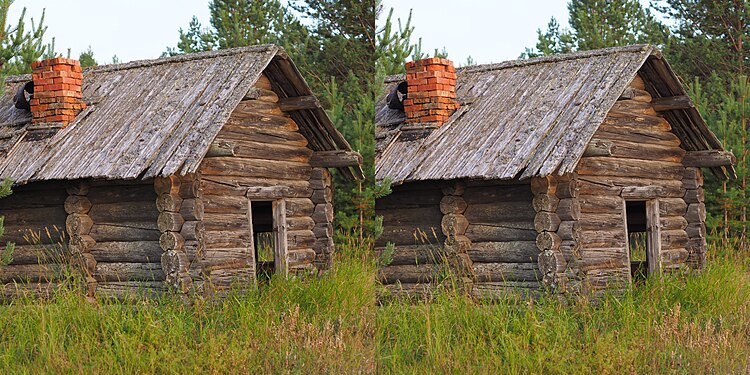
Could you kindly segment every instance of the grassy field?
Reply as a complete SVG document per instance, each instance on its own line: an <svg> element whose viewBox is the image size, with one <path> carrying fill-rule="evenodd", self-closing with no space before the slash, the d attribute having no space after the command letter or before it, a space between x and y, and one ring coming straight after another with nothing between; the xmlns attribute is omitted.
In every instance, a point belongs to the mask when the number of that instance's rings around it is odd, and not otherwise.
<svg viewBox="0 0 750 375"><path fill-rule="evenodd" d="M49 302L19 301L0 306L0 373L258 373L682 373L747 373L750 369L750 254L724 250L715 251L707 271L696 277L667 277L636 288L624 296L607 298L597 305L581 302L566 305L557 301L512 301L504 304L480 305L466 298L448 294L436 296L432 303L391 303L375 308L375 287L373 262L359 255L363 250L352 246L338 246L342 253L334 270L325 277L304 282L273 280L270 285L257 291L233 295L221 304L197 299L191 306L171 298L130 304L106 302L88 303L76 293L64 293Z"/></svg>

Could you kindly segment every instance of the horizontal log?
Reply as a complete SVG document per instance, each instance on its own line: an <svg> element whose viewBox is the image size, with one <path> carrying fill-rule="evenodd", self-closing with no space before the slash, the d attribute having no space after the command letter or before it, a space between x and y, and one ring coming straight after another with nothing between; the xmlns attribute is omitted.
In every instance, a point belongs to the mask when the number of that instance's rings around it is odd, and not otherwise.
<svg viewBox="0 0 750 375"><path fill-rule="evenodd" d="M90 231L93 225L93 221L88 215L82 214L69 214L66 220L66 227L67 233L72 234L72 233L79 234L89 234Z"/></svg>
<svg viewBox="0 0 750 375"><path fill-rule="evenodd" d="M135 241L133 242L98 242L90 248L90 252L98 262L109 263L115 263L119 262L128 263L154 263L159 262L161 255L163 251L160 246L158 241Z"/></svg>
<svg viewBox="0 0 750 375"><path fill-rule="evenodd" d="M178 250L182 249L185 243L185 239L178 233L174 232L164 232L160 235L159 242L160 246L165 252L171 250Z"/></svg>
<svg viewBox="0 0 750 375"><path fill-rule="evenodd" d="M675 96L661 97L653 98L652 103L654 110L659 112L663 111L685 109L694 108L694 104L688 95L677 95Z"/></svg>
<svg viewBox="0 0 750 375"><path fill-rule="evenodd" d="M64 280L76 275L78 271L72 266L65 264L26 264L22 265L7 265L0 267L0 283L25 282L30 282L34 283L43 282L50 282Z"/></svg>
<svg viewBox="0 0 750 375"><path fill-rule="evenodd" d="M98 282L119 281L160 281L164 280L164 272L163 274L161 263L109 263L99 262L96 266L96 270L93 276Z"/></svg>
<svg viewBox="0 0 750 375"><path fill-rule="evenodd" d="M688 206L685 215L685 219L690 223L700 223L705 222L706 218L706 211L704 203L693 203Z"/></svg>
<svg viewBox="0 0 750 375"><path fill-rule="evenodd" d="M65 201L64 206L66 213L71 214L87 214L91 208L92 204L90 200L85 196L81 196L71 195Z"/></svg>
<svg viewBox="0 0 750 375"><path fill-rule="evenodd" d="M320 224L316 224L312 230L315 235L316 238L332 237L333 233L333 225L330 223L318 223Z"/></svg>
<svg viewBox="0 0 750 375"><path fill-rule="evenodd" d="M230 141L216 141L211 143L205 157L229 157L236 156L234 143Z"/></svg>
<svg viewBox="0 0 750 375"><path fill-rule="evenodd" d="M442 217L441 223L441 230L446 236L457 235L464 235L469 224L468 220L464 216L460 214L447 214Z"/></svg>
<svg viewBox="0 0 750 375"><path fill-rule="evenodd" d="M703 188L696 188L698 189L694 189L686 190L685 194L684 199L687 204L699 203L703 203L705 199L705 195L704 190Z"/></svg>
<svg viewBox="0 0 750 375"><path fill-rule="evenodd" d="M278 103L280 109L285 112L303 110L309 110L318 108L322 108L321 107L320 103L316 97L312 95L305 96L299 96L293 97L279 98Z"/></svg>
<svg viewBox="0 0 750 375"><path fill-rule="evenodd" d="M476 276L477 282L492 282L515 281L536 281L541 280L541 274L536 263L474 263L472 267L473 271Z"/></svg>
<svg viewBox="0 0 750 375"><path fill-rule="evenodd" d="M466 187L462 196L469 205L480 204L491 204L495 202L531 202L534 196L530 185L526 184L519 184L515 185L497 185Z"/></svg>
<svg viewBox="0 0 750 375"><path fill-rule="evenodd" d="M603 213L582 213L580 218L578 221L581 230L593 231L604 230L615 228L624 228L625 224L622 213L622 206L616 213L611 213L607 212Z"/></svg>
<svg viewBox="0 0 750 375"><path fill-rule="evenodd" d="M204 221L186 221L182 226L179 233L186 241L202 241L203 238L202 235L205 230Z"/></svg>
<svg viewBox="0 0 750 375"><path fill-rule="evenodd" d="M235 213L237 214L229 213L206 213L204 217L203 224L205 230L214 231L248 230L250 228L247 213Z"/></svg>
<svg viewBox="0 0 750 375"><path fill-rule="evenodd" d="M398 283L394 284L382 285L382 289L378 290L377 297L379 301L390 300L413 299L428 299L433 295L436 285L429 283Z"/></svg>
<svg viewBox="0 0 750 375"><path fill-rule="evenodd" d="M692 223L688 224L682 228L669 228L672 229L684 229L688 235L691 240L698 238L705 238L706 234L706 225L702 222Z"/></svg>
<svg viewBox="0 0 750 375"><path fill-rule="evenodd" d="M67 199L68 195L64 188L61 186L55 189L19 191L14 187L13 194L7 197L0 199L0 211L28 208L59 207Z"/></svg>
<svg viewBox="0 0 750 375"><path fill-rule="evenodd" d="M209 250L220 248L249 248L251 245L251 239L249 231L220 231L206 230L204 234L204 241L207 252Z"/></svg>
<svg viewBox="0 0 750 375"><path fill-rule="evenodd" d="M212 286L216 291L225 290L233 287L237 289L249 288L255 284L256 277L254 267L252 266L241 268L217 269L212 269L208 274L209 279Z"/></svg>
<svg viewBox="0 0 750 375"><path fill-rule="evenodd" d="M587 214L607 213L608 214L621 213L625 204L621 197L613 196L580 195L578 199L580 206L581 217Z"/></svg>
<svg viewBox="0 0 750 375"><path fill-rule="evenodd" d="M661 229L664 230L686 229L688 225L688 221L684 217L680 216L661 216L659 219Z"/></svg>
<svg viewBox="0 0 750 375"><path fill-rule="evenodd" d="M299 230L295 231L287 231L287 248L290 250L310 248L312 247L316 240L316 236L312 231L308 230Z"/></svg>
<svg viewBox="0 0 750 375"><path fill-rule="evenodd" d="M515 241L511 242L472 242L471 247L467 252L471 260L476 263L521 263L525 262L532 263L537 262L539 251L535 241Z"/></svg>
<svg viewBox="0 0 750 375"><path fill-rule="evenodd" d="M688 244L689 239L686 231L682 230L661 230L661 246L662 250L671 249L681 248L685 248Z"/></svg>
<svg viewBox="0 0 750 375"><path fill-rule="evenodd" d="M4 217L4 224L10 226L18 226L40 224L50 225L56 223L62 228L67 216L67 214L64 209L63 205L55 207L24 208L5 210L0 210L0 217Z"/></svg>
<svg viewBox="0 0 750 375"><path fill-rule="evenodd" d="M6 242L13 242L19 245L54 244L65 242L65 224L58 227L54 225L36 224L30 224L17 226L4 224L4 233L0 240L0 247L4 248Z"/></svg>
<svg viewBox="0 0 750 375"><path fill-rule="evenodd" d="M160 234L155 220L152 222L122 222L114 224L102 224L94 223L90 232L90 236L97 242L120 242L143 241L158 241Z"/></svg>
<svg viewBox="0 0 750 375"><path fill-rule="evenodd" d="M652 101L652 97L649 92L644 89L636 88L631 86L626 88L617 100L623 100L627 99L634 100L639 102L648 103Z"/></svg>
<svg viewBox="0 0 750 375"><path fill-rule="evenodd" d="M328 203L326 204L319 204L315 205L314 211L311 216L316 223L328 222L332 222L334 217L334 210L332 204Z"/></svg>
<svg viewBox="0 0 750 375"><path fill-rule="evenodd" d="M410 225L402 226L386 225L383 229L383 233L376 241L376 246L385 246L387 242L391 242L398 246L405 245L422 245L429 244L439 246L444 242L445 238L439 227L431 227L427 225Z"/></svg>
<svg viewBox="0 0 750 375"><path fill-rule="evenodd" d="M129 301L133 299L144 298L157 298L166 294L170 291L167 285L162 281L108 281L97 285L96 292L96 296L104 298L113 298L119 300Z"/></svg>
<svg viewBox="0 0 750 375"><path fill-rule="evenodd" d="M515 221L526 221L533 222L536 212L533 208L531 196L530 199L522 201L512 201L500 203L496 202L468 204L468 206L463 215L473 224L493 224L498 222Z"/></svg>
<svg viewBox="0 0 750 375"><path fill-rule="evenodd" d="M159 212L179 212L182 205L183 198L177 194L160 194L156 200L156 207Z"/></svg>
<svg viewBox="0 0 750 375"><path fill-rule="evenodd" d="M201 196L201 189L202 187L201 180L195 179L193 175L181 176L182 181L181 182L179 191L179 195L184 199L196 198Z"/></svg>
<svg viewBox="0 0 750 375"><path fill-rule="evenodd" d="M664 180L645 178L636 178L609 176L581 176L578 181L578 190L581 195L614 195L618 196L622 194L624 188L630 188L656 186L660 187L660 197L682 197L686 193L682 183L678 180Z"/></svg>
<svg viewBox="0 0 750 375"><path fill-rule="evenodd" d="M624 247L616 247L612 248L584 248L580 249L581 259L577 262L583 271L587 271L597 269L625 269L630 267L629 260L629 255Z"/></svg>
<svg viewBox="0 0 750 375"><path fill-rule="evenodd" d="M24 245L16 244L11 255L12 260L10 264L13 265L38 264L60 263L61 264L69 263L72 257L72 253L61 244L57 245ZM2 250L6 247L2 246Z"/></svg>
<svg viewBox="0 0 750 375"><path fill-rule="evenodd" d="M491 225L477 224L470 224L467 229L465 235L473 242L500 242L523 241L531 241L535 240L537 234L532 220L527 222L496 222Z"/></svg>
<svg viewBox="0 0 750 375"><path fill-rule="evenodd" d="M541 286L541 282L535 281L505 281L501 282L483 282L474 284L471 292L472 297L480 300L497 301L501 301L509 299L514 300L518 298L528 298L532 299L540 297L543 293Z"/></svg>
<svg viewBox="0 0 750 375"><path fill-rule="evenodd" d="M234 176L203 176L201 190L204 198L211 195L218 196L246 196L248 187L265 187L284 186L285 197L294 198L311 197L313 190L310 185L309 181L248 178Z"/></svg>
<svg viewBox="0 0 750 375"><path fill-rule="evenodd" d="M614 229L597 231L580 230L578 236L578 241L581 249L610 248L625 248L626 244L625 228L618 228Z"/></svg>
<svg viewBox="0 0 750 375"><path fill-rule="evenodd" d="M240 176L296 180L310 180L311 166L306 163L282 161L270 160L261 160L244 158L228 157L217 157L206 159L202 162L200 171L203 175L210 176L218 175L231 176Z"/></svg>
<svg viewBox="0 0 750 375"><path fill-rule="evenodd" d="M312 196L310 198L312 202L316 204L327 203L331 203L333 200L333 189L330 187L325 187L327 188L313 190Z"/></svg>
<svg viewBox="0 0 750 375"><path fill-rule="evenodd" d="M687 210L687 205L682 198L663 198L659 200L659 212L660 216L684 216Z"/></svg>
<svg viewBox="0 0 750 375"><path fill-rule="evenodd" d="M431 190L394 192L382 198L377 199L375 203L376 211L385 210L393 208L399 209L404 208L416 208L422 206L438 206L440 203L444 195L439 189L433 189Z"/></svg>
<svg viewBox="0 0 750 375"><path fill-rule="evenodd" d="M271 121L257 123L243 119L233 123L229 122L223 127L220 134L216 137L227 140L242 140L261 143L277 144L302 147L307 146L308 140L301 134L296 131L297 125L290 119L283 117L254 113L247 117L260 120L265 119L270 119ZM270 124L275 126L266 126Z"/></svg>
<svg viewBox="0 0 750 375"><path fill-rule="evenodd" d="M683 173L682 182L685 189L696 189L704 185L704 177L702 172L700 168L694 167L687 167Z"/></svg>
<svg viewBox="0 0 750 375"><path fill-rule="evenodd" d="M652 103L646 103L638 101L632 100L617 100L614 104L611 111L624 113L644 115L656 115L656 112L653 108Z"/></svg>
<svg viewBox="0 0 750 375"><path fill-rule="evenodd" d="M656 161L630 159L597 157L592 157L588 158L582 158L577 167L577 172L581 175L587 175L608 176L646 178L673 180L680 180L683 174L684 168L680 163Z"/></svg>
<svg viewBox="0 0 750 375"><path fill-rule="evenodd" d="M612 156L612 142L607 140L596 139L592 139L587 146L582 157L603 156Z"/></svg>
<svg viewBox="0 0 750 375"><path fill-rule="evenodd" d="M434 205L432 206L414 208L407 208L383 209L377 211L377 215L383 216L383 222L387 225L393 225L416 224L424 223L431 224L439 224L442 219L443 214L440 211L439 206Z"/></svg>
<svg viewBox="0 0 750 375"><path fill-rule="evenodd" d="M106 224L110 223L115 224L122 221L152 221L155 223L158 216L155 198L147 201L131 202L105 203L99 204L95 202L87 215L97 224Z"/></svg>
<svg viewBox="0 0 750 375"><path fill-rule="evenodd" d="M227 156L234 156L240 158L265 160L286 161L291 161L305 163L309 161L313 151L305 146L290 144L292 145L236 139L224 139L217 137L216 141L232 145L232 155L224 155ZM218 157L223 155L214 155Z"/></svg>
<svg viewBox="0 0 750 375"><path fill-rule="evenodd" d="M240 102L232 113L235 114L249 112L264 113L276 115L282 115L284 114L279 107L278 103L254 100L245 100Z"/></svg>
<svg viewBox="0 0 750 375"><path fill-rule="evenodd" d="M558 236L563 240L578 240L578 233L581 229L580 221L564 221L561 222L557 231Z"/></svg>
<svg viewBox="0 0 750 375"><path fill-rule="evenodd" d="M682 143L676 135L669 131L660 130L660 129L655 130L649 127L643 127L639 125L633 124L633 126L622 125L614 126L601 126L597 131L594 136L599 139L606 139L612 141L623 141L637 143L677 147Z"/></svg>
<svg viewBox="0 0 750 375"><path fill-rule="evenodd" d="M159 177L155 178L153 182L154 186L154 190L157 195L166 194L179 194L181 182L180 177L172 175L174 176L163 177ZM118 203L118 201L112 203Z"/></svg>
<svg viewBox="0 0 750 375"><path fill-rule="evenodd" d="M275 103L278 102L279 99L276 93L270 89L266 89L257 87L251 87L248 91L243 98L243 100L256 100Z"/></svg>
<svg viewBox="0 0 750 375"><path fill-rule="evenodd" d="M530 182L530 186L531 190L534 195L543 194L554 194L556 190L557 185L557 181L554 177L550 176L544 177L536 177L532 178Z"/></svg>
<svg viewBox="0 0 750 375"><path fill-rule="evenodd" d="M379 280L384 284L394 284L398 282L405 283L427 283L432 281L434 277L434 273L438 271L438 266L430 264L424 264L420 265L394 265L381 268L378 273Z"/></svg>
<svg viewBox="0 0 750 375"><path fill-rule="evenodd" d="M70 290L70 286L69 283L51 283L47 282L35 283L14 283L0 284L0 300L8 301L20 298L45 299L49 299L62 290Z"/></svg>
<svg viewBox="0 0 750 375"><path fill-rule="evenodd" d="M565 272L566 264L563 253L559 251L546 250L539 254L537 266L540 274L544 276L543 280L551 278L549 277L556 278L556 274L559 274Z"/></svg>
<svg viewBox="0 0 750 375"><path fill-rule="evenodd" d="M684 248L676 248L672 249L667 249L662 251L661 253L662 267L667 268L671 266L682 265L686 263L689 256L689 252Z"/></svg>
<svg viewBox="0 0 750 375"><path fill-rule="evenodd" d="M315 251L311 249L305 248L307 249L302 249L290 250L287 255L288 256L287 263L288 267L297 267L301 265L307 264L311 264L315 261L316 255Z"/></svg>
<svg viewBox="0 0 750 375"><path fill-rule="evenodd" d="M468 205L462 197L458 196L444 196L440 202L440 210L442 214L463 214L465 211Z"/></svg>
<svg viewBox="0 0 750 375"><path fill-rule="evenodd" d="M401 245L394 248L393 254L390 254L390 262L385 266L394 265L407 265L430 264L442 263L443 255L439 246L423 245ZM379 258L384 256L384 247L376 248L376 254Z"/></svg>
<svg viewBox="0 0 750 375"><path fill-rule="evenodd" d="M711 167L730 166L736 164L736 158L731 151L713 150L703 150L699 151L691 151L687 152L683 160L683 165L691 167Z"/></svg>
<svg viewBox="0 0 750 375"><path fill-rule="evenodd" d="M337 150L331 151L315 151L312 155L309 160L310 165L314 167L340 168L341 167L357 166L363 163L362 157L357 151Z"/></svg>

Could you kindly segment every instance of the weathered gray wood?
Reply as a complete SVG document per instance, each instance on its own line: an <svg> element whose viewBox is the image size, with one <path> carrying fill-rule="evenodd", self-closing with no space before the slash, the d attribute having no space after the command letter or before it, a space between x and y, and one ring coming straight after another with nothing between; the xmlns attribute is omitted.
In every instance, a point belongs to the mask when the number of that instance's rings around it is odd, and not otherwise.
<svg viewBox="0 0 750 375"><path fill-rule="evenodd" d="M678 96L661 97L653 98L652 103L654 110L661 112L661 111L665 111L683 109L693 108L695 106L689 96L685 95L676 95Z"/></svg>
<svg viewBox="0 0 750 375"><path fill-rule="evenodd" d="M160 233L158 229L156 221L151 222L123 222L115 224L102 224L94 223L90 232L90 236L98 242L117 242L140 241L158 241Z"/></svg>
<svg viewBox="0 0 750 375"><path fill-rule="evenodd" d="M556 212L561 220L579 220L581 213L581 204L577 198L566 198L560 200Z"/></svg>
<svg viewBox="0 0 750 375"><path fill-rule="evenodd" d="M541 274L535 263L477 263L473 265L473 270L479 282L525 281L537 281L541 279Z"/></svg>
<svg viewBox="0 0 750 375"><path fill-rule="evenodd" d="M578 165L577 172L581 175L611 176L676 180L682 178L684 167L679 163L658 161L600 157L590 157L588 158L582 158Z"/></svg>
<svg viewBox="0 0 750 375"><path fill-rule="evenodd" d="M161 263L109 263L99 262L96 266L96 270L93 277L99 282L118 281L159 281L164 280L164 272L163 274Z"/></svg>
<svg viewBox="0 0 750 375"><path fill-rule="evenodd" d="M711 167L730 166L736 163L736 158L731 151L713 150L703 150L699 151L688 151L682 161L685 166L694 167Z"/></svg>
<svg viewBox="0 0 750 375"><path fill-rule="evenodd" d="M215 157L231 157L236 156L234 143L227 141L214 141L210 146L205 156L206 158Z"/></svg>
<svg viewBox="0 0 750 375"><path fill-rule="evenodd" d="M154 179L154 189L158 195L165 194L179 194L181 181L178 176L170 176L168 177L158 177Z"/></svg>
<svg viewBox="0 0 750 375"><path fill-rule="evenodd" d="M5 217L5 225L14 225L18 226L34 224L64 223L67 215L62 205L56 207L22 208L0 211L0 216Z"/></svg>
<svg viewBox="0 0 750 375"><path fill-rule="evenodd" d="M383 284L394 284L398 282L405 283L428 283L432 281L434 277L432 273L436 272L438 266L429 264L424 264L420 265L394 265L382 268L378 271L378 277Z"/></svg>
<svg viewBox="0 0 750 375"><path fill-rule="evenodd" d="M164 232L160 234L159 243L161 247L164 251L173 250L179 250L184 246L185 240L179 233L175 232Z"/></svg>
<svg viewBox="0 0 750 375"><path fill-rule="evenodd" d="M334 150L332 151L315 151L310 157L309 162L311 166L316 167L338 168L342 167L357 166L362 164L362 156L356 151Z"/></svg>
<svg viewBox="0 0 750 375"><path fill-rule="evenodd" d="M612 196L579 195L578 200L580 203L580 214L603 213L618 213L622 210L623 202L622 197Z"/></svg>
<svg viewBox="0 0 750 375"><path fill-rule="evenodd" d="M564 221L561 222L557 231L557 235L563 240L578 240L578 234L581 229L581 225L580 221Z"/></svg>
<svg viewBox="0 0 750 375"><path fill-rule="evenodd" d="M24 245L16 244L12 253L12 265L59 263L64 264L72 258L72 253L67 249L60 245Z"/></svg>
<svg viewBox="0 0 750 375"><path fill-rule="evenodd" d="M444 196L440 202L440 211L444 214L463 214L468 206L466 202L462 197L458 196Z"/></svg>
<svg viewBox="0 0 750 375"><path fill-rule="evenodd" d="M89 234L94 223L91 218L87 215L83 214L69 214L66 220L66 227L67 233L72 234Z"/></svg>
<svg viewBox="0 0 750 375"><path fill-rule="evenodd" d="M684 199L687 204L700 203L704 202L705 198L705 194L703 188L698 188L696 189L692 189L686 190L685 194Z"/></svg>
<svg viewBox="0 0 750 375"><path fill-rule="evenodd" d="M187 241L202 241L203 237L201 236L205 229L204 225L205 221L186 221L182 226L179 233Z"/></svg>
<svg viewBox="0 0 750 375"><path fill-rule="evenodd" d="M0 283L25 282L44 282L59 281L76 274L76 270L71 266L63 264L25 264L23 265L7 265L0 268Z"/></svg>
<svg viewBox="0 0 750 375"><path fill-rule="evenodd" d="M660 245L662 250L668 249L681 248L685 248L688 244L689 238L687 233L685 230L681 230L665 230L661 231L661 238Z"/></svg>
<svg viewBox="0 0 750 375"><path fill-rule="evenodd" d="M122 221L152 221L155 223L158 216L158 211L154 200L147 201L114 203L94 204L88 214L95 223L100 224L109 223L116 224Z"/></svg>
<svg viewBox="0 0 750 375"><path fill-rule="evenodd" d="M281 199L272 202L276 236L276 242L274 258L275 262L275 273L285 277L288 275L288 250L298 247L303 247L302 245L308 245L307 241L302 240L303 236L298 233L308 234L306 231L291 231L287 232L286 211L286 200ZM312 240L307 247L312 246L314 242L314 235L313 233Z"/></svg>
<svg viewBox="0 0 750 375"><path fill-rule="evenodd" d="M559 200L556 196L548 194L539 194L534 197L532 202L532 206L537 213L542 212L555 212L559 204Z"/></svg>
<svg viewBox="0 0 750 375"><path fill-rule="evenodd" d="M285 192L287 197L301 198L302 197L310 197L313 191L309 181L268 179L264 178L255 178L236 176L202 176L201 190L204 196L214 195L223 196L245 196L247 192L247 187L266 187L283 186L287 188Z"/></svg>
<svg viewBox="0 0 750 375"><path fill-rule="evenodd" d="M532 191L535 195L542 194L552 194L555 192L557 184L557 180L550 176L545 177L535 177L531 179L530 186Z"/></svg>
<svg viewBox="0 0 750 375"><path fill-rule="evenodd" d="M532 205L531 199L523 201L499 202L489 202L485 203L469 204L463 215L472 223L490 225L497 222L512 221L526 221L533 222L536 213Z"/></svg>
<svg viewBox="0 0 750 375"><path fill-rule="evenodd" d="M246 190L246 197L253 199L277 199L282 198L288 195L287 192L288 188L284 186L274 186L272 187L248 187Z"/></svg>
<svg viewBox="0 0 750 375"><path fill-rule="evenodd" d="M661 254L663 249L673 248L676 243L673 239L679 237L684 233L685 242L687 242L687 235L684 231L678 230L668 230L662 231L659 226L661 214L661 208L663 201L657 200L650 200L646 202L646 210L648 231L647 244L648 274L653 275L659 274L662 270ZM678 236L677 232L681 232Z"/></svg>
<svg viewBox="0 0 750 375"><path fill-rule="evenodd" d="M203 200L199 198L193 199L183 199L179 214L181 215L184 220L189 221L198 221L202 220L205 210Z"/></svg>
<svg viewBox="0 0 750 375"><path fill-rule="evenodd" d="M64 206L66 213L71 214L87 214L92 207L92 203L88 198L84 196L71 195L64 201Z"/></svg>
<svg viewBox="0 0 750 375"><path fill-rule="evenodd" d="M251 87L248 91L243 98L243 100L256 100L269 102L276 103L279 99L276 93L269 88L269 89L262 88L258 87Z"/></svg>
<svg viewBox="0 0 750 375"><path fill-rule="evenodd" d="M402 245L396 247L394 251L391 255L391 262L385 266L396 265L407 265L430 264L442 263L443 257L440 247L427 245ZM379 257L383 255L384 248L376 248L376 253Z"/></svg>
<svg viewBox="0 0 750 375"><path fill-rule="evenodd" d="M682 198L663 198L659 200L659 216L684 216L687 210L687 205Z"/></svg>
<svg viewBox="0 0 750 375"><path fill-rule="evenodd" d="M316 223L325 222L332 222L334 217L334 212L332 204L328 203L326 204L321 204L315 205L314 211L311 216Z"/></svg>
<svg viewBox="0 0 750 375"><path fill-rule="evenodd" d="M513 241L511 242L472 242L471 247L468 251L471 260L476 263L521 263L525 262L532 263L536 262L538 257L539 251L535 241Z"/></svg>
<svg viewBox="0 0 750 375"><path fill-rule="evenodd" d="M308 96L299 96L295 97L279 98L278 103L280 109L285 112L303 110L307 110L311 109L320 108L321 106L318 100L315 96L310 95Z"/></svg>
<svg viewBox="0 0 750 375"><path fill-rule="evenodd" d="M259 160L231 157L217 157L203 160L201 170L202 174L207 175L240 176L298 180L309 180L311 171L311 166L305 163L270 160Z"/></svg>
<svg viewBox="0 0 750 375"><path fill-rule="evenodd" d="M537 235L536 240L536 245L540 251L549 250L558 250L561 242L561 239L556 233L552 232L542 232Z"/></svg>
<svg viewBox="0 0 750 375"><path fill-rule="evenodd" d="M135 241L133 242L98 242L90 248L90 252L98 262L109 263L115 263L119 262L126 263L154 263L159 262L161 255L163 251L160 246L158 241Z"/></svg>
<svg viewBox="0 0 750 375"><path fill-rule="evenodd" d="M525 222L497 222L490 225L480 225L470 224L466 231L466 236L473 242L498 242L521 241L532 241L537 237L532 220Z"/></svg>
<svg viewBox="0 0 750 375"><path fill-rule="evenodd" d="M612 156L612 142L610 141L598 139L592 139L586 148L582 157L603 156Z"/></svg>
<svg viewBox="0 0 750 375"><path fill-rule="evenodd" d="M179 212L183 202L183 198L176 194L161 194L157 197L156 204L157 210L160 212Z"/></svg>
<svg viewBox="0 0 750 375"><path fill-rule="evenodd" d="M172 231L173 232L179 232L185 222L184 218L178 213L170 212L166 212L166 211L159 214L157 222L158 229L162 232Z"/></svg>
<svg viewBox="0 0 750 375"><path fill-rule="evenodd" d="M289 267L298 267L302 265L311 264L315 261L316 255L315 251L311 249L297 249L293 250L289 250L288 255L288 263Z"/></svg>
<svg viewBox="0 0 750 375"><path fill-rule="evenodd" d="M705 222L706 218L706 211L704 203L693 203L689 205L685 214L685 219L690 223L699 223Z"/></svg>
<svg viewBox="0 0 750 375"><path fill-rule="evenodd" d="M552 232L557 231L561 221L559 217L556 213L544 212L538 212L535 217L534 221L534 225L537 232L548 231Z"/></svg>

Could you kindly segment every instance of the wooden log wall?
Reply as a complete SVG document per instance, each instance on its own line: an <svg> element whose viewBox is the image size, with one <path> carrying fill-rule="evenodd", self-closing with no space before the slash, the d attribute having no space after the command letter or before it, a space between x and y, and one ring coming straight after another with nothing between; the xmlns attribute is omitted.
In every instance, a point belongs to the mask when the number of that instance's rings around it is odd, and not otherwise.
<svg viewBox="0 0 750 375"><path fill-rule="evenodd" d="M287 251L286 265L291 274L315 271L317 266L327 266L332 252L332 230L333 208L330 204L332 194L328 172L314 171L308 162L313 152L308 146L308 141L299 131L298 125L278 106L279 97L272 91L271 82L262 75L257 84L235 110L214 141L215 145L227 145L231 152L209 152L200 165L201 190L205 211L203 222L203 236L204 250L202 270L214 290L225 290L233 283L255 285L255 262L251 244L247 194L249 189L272 188L276 192L282 191L281 196L269 196L268 200L282 198L286 201ZM316 262L317 251L328 256Z"/></svg>
<svg viewBox="0 0 750 375"><path fill-rule="evenodd" d="M0 239L0 248L4 249L7 242L15 243L11 264L0 267L0 298L10 298L23 294L42 297L50 296L54 291L58 281L70 272L71 256L67 246L66 219L65 202L68 196L65 183L57 182L38 182L14 188L11 196L0 199L0 216L4 217L5 234Z"/></svg>
<svg viewBox="0 0 750 375"><path fill-rule="evenodd" d="M681 161L686 151L680 148L680 140L672 131L670 124L654 110L651 98L641 78L637 76L613 107L594 136L590 145L581 159L573 179L577 195L573 202L579 210L572 253L573 267L583 282L584 291L596 292L606 289L625 289L630 282L630 269L624 209L624 199L638 200L659 199L661 256L661 269L670 270L682 268L688 259L688 217L693 221L692 238L698 239L705 210L699 200L696 178L688 175ZM686 199L694 201L693 210L688 214ZM695 185L688 195L686 181ZM563 253L569 252L568 247L561 238ZM557 211L562 207L562 199ZM566 209L570 213L577 211Z"/></svg>
<svg viewBox="0 0 750 375"><path fill-rule="evenodd" d="M315 205L312 217L315 224L313 231L315 235L315 242L312 249L315 251L314 262L315 267L320 270L327 270L332 266L334 246L333 237L333 189L331 173L325 168L313 168L310 183L312 190L311 201Z"/></svg>
<svg viewBox="0 0 750 375"><path fill-rule="evenodd" d="M171 176L167 178L158 178L154 180L154 190L156 194L155 204L159 213L157 224L160 233L159 246L161 250L160 261L166 284L178 292L188 293L195 282L196 291L201 292L203 287L203 279L201 261L203 254L202 240L203 230L204 207L200 189L201 178L195 174L191 174L184 176Z"/></svg>
<svg viewBox="0 0 750 375"><path fill-rule="evenodd" d="M542 276L537 264L539 253L535 243L537 235L534 226L535 215L532 191L528 183L496 181L468 181L462 196L466 206L463 215L466 219L466 238L471 242L467 253L470 259L475 282L471 293L478 298L489 299L500 298L509 294L526 294L538 289Z"/></svg>
<svg viewBox="0 0 750 375"><path fill-rule="evenodd" d="M560 176L536 177L531 180L531 190L534 196L532 203L533 208L536 213L534 219L534 227L537 233L534 246L538 253L537 263L544 286L554 293L566 292L570 288L575 288L577 284L575 265L575 260L578 254L577 239L579 228L577 223L580 216L580 208L577 203L577 195L575 187L575 179L570 175Z"/></svg>
<svg viewBox="0 0 750 375"><path fill-rule="evenodd" d="M68 220L87 222L82 219L83 210L76 207L87 201L82 207L91 206L86 214L89 219L90 229L87 236L74 226L69 225L68 230L72 233L71 248L82 254L89 274L90 294L95 288L95 294L124 299L127 295L158 294L167 290L164 283L165 277L161 263L160 233L158 224L159 214L153 180L136 180L134 181L94 181L74 184L68 191L70 195L66 203L66 209L70 212Z"/></svg>
<svg viewBox="0 0 750 375"><path fill-rule="evenodd" d="M376 201L376 215L383 217L383 234L376 242L376 255L382 256L388 242L395 245L395 251L391 255L391 262L379 270L379 278L388 293L394 295L428 294L433 288L432 282L444 260L441 250L446 238L441 228L443 217L441 206L444 196L440 182L430 181L426 182L413 182L393 187L391 194Z"/></svg>
<svg viewBox="0 0 750 375"><path fill-rule="evenodd" d="M685 191L684 200L687 205L685 220L687 224L685 230L688 236L688 243L686 247L688 252L686 263L693 269L704 269L706 262L706 254L707 248L706 237L706 228L705 224L706 212L704 201L703 176L701 169L693 167L687 167L682 181Z"/></svg>

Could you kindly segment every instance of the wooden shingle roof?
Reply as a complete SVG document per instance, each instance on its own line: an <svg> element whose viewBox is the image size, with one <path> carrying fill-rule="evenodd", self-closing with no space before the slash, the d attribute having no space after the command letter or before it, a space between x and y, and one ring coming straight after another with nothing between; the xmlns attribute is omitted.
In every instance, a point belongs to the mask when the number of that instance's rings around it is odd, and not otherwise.
<svg viewBox="0 0 750 375"><path fill-rule="evenodd" d="M432 131L421 129L418 124L406 125L404 112L387 108L384 94L377 103L376 124L377 153L376 158L376 177L380 180L390 177L394 184L419 180L438 180L462 178L483 179L508 179L569 173L574 170L587 145L610 109L638 72L643 77L649 91L654 98L685 96L686 92L658 50L648 45L636 45L486 65L473 66L457 70L457 96L462 105L442 127ZM689 107L662 112L688 151L724 149L695 108ZM405 76L387 77L384 93L390 92ZM721 176L734 174L730 167L714 167L714 172Z"/></svg>
<svg viewBox="0 0 750 375"><path fill-rule="evenodd" d="M282 48L272 45L263 45L97 67L84 70L83 99L89 104L72 123L49 138L33 140L29 112L14 108L12 98L18 88L31 79L30 75L10 77L6 80L6 93L0 100L0 178L11 178L18 184L43 180L66 180L82 178L133 179L195 172L213 140L232 112L264 71L268 76L280 98L313 95L302 77ZM309 147L316 151L351 150L349 144L335 128L321 107L293 111L292 117L309 142Z"/></svg>

